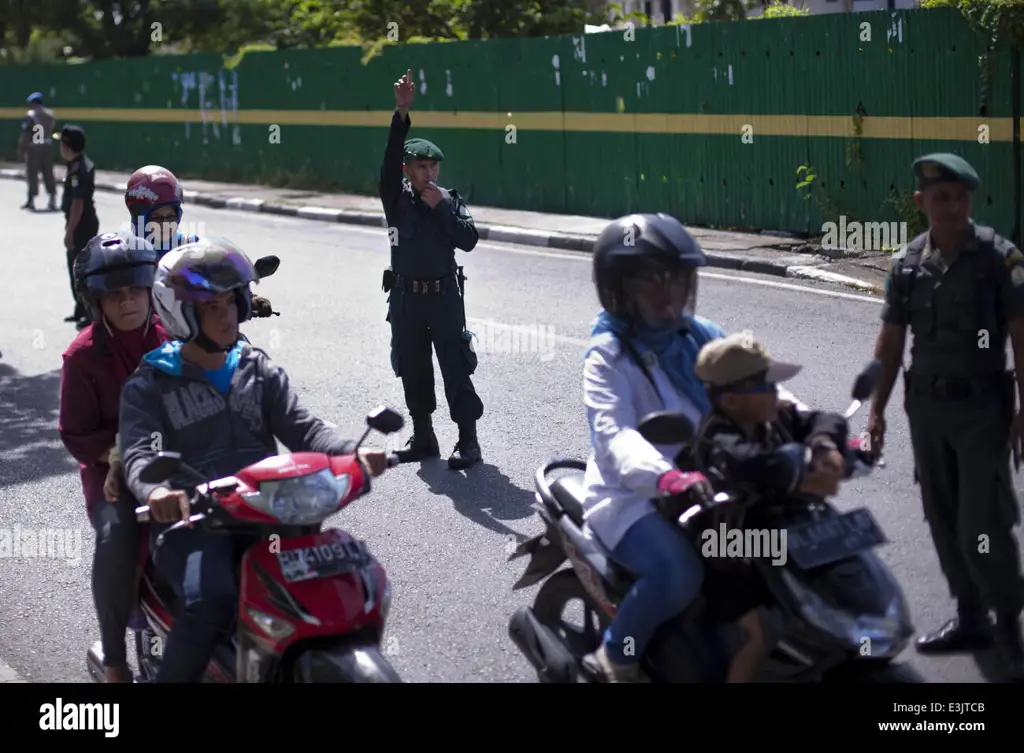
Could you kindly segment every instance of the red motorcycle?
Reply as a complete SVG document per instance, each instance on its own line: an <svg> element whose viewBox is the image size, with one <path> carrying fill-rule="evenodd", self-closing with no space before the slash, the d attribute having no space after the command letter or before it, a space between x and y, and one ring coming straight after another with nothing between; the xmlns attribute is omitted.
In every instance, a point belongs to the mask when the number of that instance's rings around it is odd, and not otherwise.
<svg viewBox="0 0 1024 753"><path fill-rule="evenodd" d="M323 521L370 491L370 475L356 454L342 456L307 453L280 454L244 468L231 477L210 481L182 461L179 453L161 452L140 474L147 484L187 475L200 482L193 496L190 523L216 532L258 534L258 542L248 548L239 567L239 609L233 639L218 648L207 669L203 682L292 683L398 683L403 682L379 649L391 602L391 590L387 575L363 542L338 529L323 530ZM139 670L136 682L153 682L159 668L163 648L178 609L178 597L158 573L147 550L139 586L139 613L132 623ZM358 445L374 430L391 435L405 423L398 413L381 406L366 417L367 427ZM88 650L87 665L93 681L105 682L102 645L99 641ZM136 508L139 523L149 523L149 507ZM163 532L156 542L186 526L182 520ZM389 456L388 468L399 464L397 455Z"/></svg>

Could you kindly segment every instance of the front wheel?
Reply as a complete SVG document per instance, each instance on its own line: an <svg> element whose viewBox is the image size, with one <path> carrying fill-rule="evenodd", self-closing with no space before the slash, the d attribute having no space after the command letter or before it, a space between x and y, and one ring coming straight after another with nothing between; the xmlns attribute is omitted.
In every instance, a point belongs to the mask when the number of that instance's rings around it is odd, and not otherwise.
<svg viewBox="0 0 1024 753"><path fill-rule="evenodd" d="M295 659L292 668L292 682L305 684L330 683L402 683L402 679L374 644L362 644L360 645L342 645L306 650Z"/></svg>

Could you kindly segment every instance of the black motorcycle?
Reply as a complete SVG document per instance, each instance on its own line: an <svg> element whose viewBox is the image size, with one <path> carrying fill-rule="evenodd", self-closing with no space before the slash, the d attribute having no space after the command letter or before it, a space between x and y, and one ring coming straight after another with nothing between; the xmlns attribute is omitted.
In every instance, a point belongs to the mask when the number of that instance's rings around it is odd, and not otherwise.
<svg viewBox="0 0 1024 753"><path fill-rule="evenodd" d="M760 579L773 597L768 612L774 626L772 652L763 665L758 682L922 683L926 680L910 666L893 661L908 644L914 630L900 585L872 549L888 541L866 507L841 514L823 499L804 495L768 496L754 488L725 484L730 492L717 494L711 504L690 506L677 520L682 531L700 550L701 531L718 529L719 520L738 521L739 529L786 531L787 559L779 566L765 556L741 561L750 574ZM583 532L584 462L560 458L539 468L535 483L546 532L521 544L509 559L530 555L528 568L514 587L515 591L544 581L531 607L519 608L510 621L509 635L536 670L541 682L606 682L605 677L587 656L596 650L619 602L632 585L633 575L612 561L609 553L596 538ZM717 623L708 614L706 593L684 612L659 627L641 660L644 672L652 682L724 682L731 655L729 636L733 626ZM659 413L644 418L637 430L653 444L685 444L692 451L701 447L691 422L681 414ZM846 419L851 418L872 393L881 368L875 360L857 377ZM864 476L875 468L875 455L857 439L847 449L847 478ZM584 622L582 630L566 622L566 607L582 601ZM705 558L705 567L737 567L737 563ZM549 474L562 468L575 471L552 482ZM568 559L572 567L557 570Z"/></svg>

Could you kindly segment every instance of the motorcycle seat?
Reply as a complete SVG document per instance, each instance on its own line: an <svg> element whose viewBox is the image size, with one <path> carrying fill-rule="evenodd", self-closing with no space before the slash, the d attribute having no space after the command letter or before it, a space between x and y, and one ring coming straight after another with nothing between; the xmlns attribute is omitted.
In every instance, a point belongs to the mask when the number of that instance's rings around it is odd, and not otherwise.
<svg viewBox="0 0 1024 753"><path fill-rule="evenodd" d="M571 520L581 529L584 524L584 515L583 500L585 496L584 472L580 471L560 477L550 485L552 495Z"/></svg>

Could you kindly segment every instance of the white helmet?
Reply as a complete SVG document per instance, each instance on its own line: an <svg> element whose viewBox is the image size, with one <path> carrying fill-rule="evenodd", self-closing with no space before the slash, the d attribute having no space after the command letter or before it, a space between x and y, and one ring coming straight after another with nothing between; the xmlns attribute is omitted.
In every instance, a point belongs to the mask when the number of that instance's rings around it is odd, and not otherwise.
<svg viewBox="0 0 1024 753"><path fill-rule="evenodd" d="M251 293L248 285L259 280L251 260L229 241L222 239L204 239L197 242L185 245L164 255L159 261L152 289L153 306L165 329L175 338L184 342L195 342L206 350L212 352L230 350L216 345L202 334L195 306L196 302L206 301L231 290L235 290L239 324L251 317Z"/></svg>

